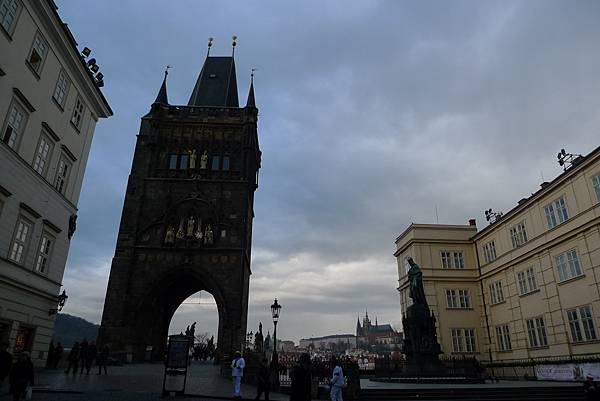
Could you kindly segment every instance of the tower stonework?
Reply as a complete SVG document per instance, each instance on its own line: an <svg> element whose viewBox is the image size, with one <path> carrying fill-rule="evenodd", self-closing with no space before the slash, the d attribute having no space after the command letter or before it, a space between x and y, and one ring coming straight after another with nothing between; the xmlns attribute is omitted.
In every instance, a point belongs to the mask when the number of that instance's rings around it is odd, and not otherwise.
<svg viewBox="0 0 600 401"><path fill-rule="evenodd" d="M109 345L112 354L134 361L163 359L170 321L175 311L186 298L200 290L213 294L219 314L218 343L219 356L226 358L240 348L245 338L247 319L254 195L258 182L261 154L258 141L257 124L258 111L254 103L254 90L251 84L246 107L239 107L234 58L230 57L207 57L187 107L168 105L166 78L150 111L142 119L127 187L114 257L112 263L99 337L100 343Z"/></svg>

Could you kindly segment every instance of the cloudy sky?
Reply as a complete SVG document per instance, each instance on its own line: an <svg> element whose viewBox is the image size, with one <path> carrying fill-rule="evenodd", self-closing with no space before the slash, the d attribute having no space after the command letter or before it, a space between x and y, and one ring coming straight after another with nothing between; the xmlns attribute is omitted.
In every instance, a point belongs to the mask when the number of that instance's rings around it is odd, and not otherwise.
<svg viewBox="0 0 600 401"><path fill-rule="evenodd" d="M259 132L263 154L261 185L256 194L249 327L255 330L260 320L270 329L269 305L276 296L283 305L279 336L296 340L302 337L354 331L357 316L368 307L370 315L401 328L393 240L412 222L436 222L436 207L440 223L463 224L473 217L484 227L483 209L507 211L521 198L536 191L542 179L549 180L562 172L554 157L560 148L584 155L600 144L600 51L600 1L324 1L120 1L57 0L59 11L81 46L91 47L105 77L104 91L116 115L98 123L82 191L77 232L72 243L64 283L70 297L65 311L99 323L140 116L146 113L158 90L166 63L173 66L168 81L170 103L186 104L206 54L206 37L215 37L212 55L230 55L232 33L239 37L236 55L240 99L246 100L250 68L256 68L255 87L260 116ZM218 312L205 292L200 303L182 305L171 325L176 332L197 319L200 331L215 331Z"/></svg>

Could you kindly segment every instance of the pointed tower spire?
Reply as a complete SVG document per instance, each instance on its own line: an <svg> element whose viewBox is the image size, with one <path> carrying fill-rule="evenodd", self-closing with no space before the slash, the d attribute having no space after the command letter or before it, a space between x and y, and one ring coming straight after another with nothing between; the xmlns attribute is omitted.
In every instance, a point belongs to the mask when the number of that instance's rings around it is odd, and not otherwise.
<svg viewBox="0 0 600 401"><path fill-rule="evenodd" d="M377 328L378 324L377 315L375 321L375 325Z"/></svg>
<svg viewBox="0 0 600 401"><path fill-rule="evenodd" d="M356 334L358 336L359 336L361 332L360 318L358 315L357 319Z"/></svg>
<svg viewBox="0 0 600 401"><path fill-rule="evenodd" d="M255 102L255 97L254 92L253 81L254 73L255 69L253 68L251 71L251 83L247 100L246 107L256 107Z"/></svg>
<svg viewBox="0 0 600 401"><path fill-rule="evenodd" d="M168 98L167 94L166 81L168 73L168 69L172 66L168 65L167 64L164 74L164 78L161 86L155 101L153 102L155 103L159 103L168 105Z"/></svg>

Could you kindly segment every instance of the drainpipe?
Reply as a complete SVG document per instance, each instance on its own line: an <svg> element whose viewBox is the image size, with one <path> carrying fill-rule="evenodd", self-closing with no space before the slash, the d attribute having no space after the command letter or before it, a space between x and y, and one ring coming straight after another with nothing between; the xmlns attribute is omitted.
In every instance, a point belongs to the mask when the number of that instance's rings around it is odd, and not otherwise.
<svg viewBox="0 0 600 401"><path fill-rule="evenodd" d="M479 254L477 244L474 240L475 249L477 268L478 266L480 288L482 296L483 306L486 324L487 333L488 337L488 352L490 364L491 372L491 377L495 376L494 372L492 355L491 346L492 348L491 341L491 334L488 315L487 311L487 307L485 301L484 290L483 283L481 279L482 273L481 266L479 260Z"/></svg>

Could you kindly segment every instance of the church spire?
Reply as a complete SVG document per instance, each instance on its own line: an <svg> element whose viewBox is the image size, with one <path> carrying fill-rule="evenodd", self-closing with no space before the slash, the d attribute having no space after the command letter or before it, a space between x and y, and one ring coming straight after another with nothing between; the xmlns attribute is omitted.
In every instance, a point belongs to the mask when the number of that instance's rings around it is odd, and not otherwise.
<svg viewBox="0 0 600 401"><path fill-rule="evenodd" d="M155 101L154 100L155 105L156 103L160 103L168 105L168 100L166 82L167 77L168 73L168 69L172 67L168 64L167 66L164 73L164 78L161 86Z"/></svg>
<svg viewBox="0 0 600 401"><path fill-rule="evenodd" d="M251 74L251 83L247 100L246 107L256 107L255 103L255 99L253 83L254 73L255 69L253 67Z"/></svg>

